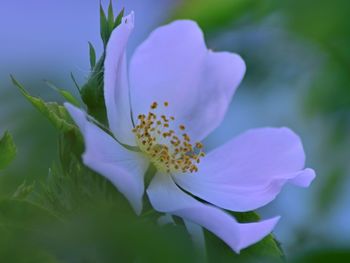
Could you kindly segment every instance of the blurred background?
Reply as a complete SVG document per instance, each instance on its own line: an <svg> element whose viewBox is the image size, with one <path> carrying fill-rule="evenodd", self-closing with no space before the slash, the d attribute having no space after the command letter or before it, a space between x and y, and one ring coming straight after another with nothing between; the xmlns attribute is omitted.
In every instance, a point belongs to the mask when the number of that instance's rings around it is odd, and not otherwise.
<svg viewBox="0 0 350 263"><path fill-rule="evenodd" d="M289 126L301 136L307 156L307 166L315 168L318 177L308 190L287 186L275 201L258 212L265 218L279 214L282 218L274 233L284 249L287 259L297 262L309 262L314 258L321 262L328 257L332 258L350 256L350 165L349 161L350 149L350 2L345 0L287 0L283 1L271 0L255 1L251 0L120 0L114 4L119 8L125 7L127 13L134 9L136 16L136 27L132 36L129 54L156 27L178 18L187 18L196 20L204 31L208 47L214 50L226 50L239 53L247 63L247 73L233 100L223 125L208 138L206 144L210 148L223 143L246 129L265 126ZM14 74L32 94L48 100L62 101L54 91L46 86L43 80L46 79L78 95L69 73L74 73L79 83L83 83L90 73L88 41L93 42L98 55L103 51L99 31L99 0L65 0L0 0L0 135L7 129L13 134L18 150L17 159L5 170L0 172L0 199L12 194L23 181L45 180L49 169L58 157L56 145L58 133L20 94L10 83L9 74Z"/></svg>

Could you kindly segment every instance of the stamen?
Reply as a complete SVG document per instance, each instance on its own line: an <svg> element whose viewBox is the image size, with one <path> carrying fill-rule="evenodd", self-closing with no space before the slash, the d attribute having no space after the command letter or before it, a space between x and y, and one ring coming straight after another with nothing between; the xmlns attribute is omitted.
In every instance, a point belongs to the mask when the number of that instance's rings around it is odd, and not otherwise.
<svg viewBox="0 0 350 263"><path fill-rule="evenodd" d="M157 117L157 114L152 111L158 108L158 102L153 102L150 107L151 111L147 115L143 114L138 115L138 124L131 130L135 135L140 148L144 153L150 157L152 163L160 170L167 173L174 172L191 173L199 171L198 170L197 164L200 163L200 158L205 156L203 150L202 152L203 145L199 142L192 144L189 136L186 132L181 136L177 136L174 130L170 129L175 118L171 116L168 117L164 115ZM179 130L184 131L186 127L182 124L178 126ZM169 103L167 101L163 103L164 107L168 107Z"/></svg>

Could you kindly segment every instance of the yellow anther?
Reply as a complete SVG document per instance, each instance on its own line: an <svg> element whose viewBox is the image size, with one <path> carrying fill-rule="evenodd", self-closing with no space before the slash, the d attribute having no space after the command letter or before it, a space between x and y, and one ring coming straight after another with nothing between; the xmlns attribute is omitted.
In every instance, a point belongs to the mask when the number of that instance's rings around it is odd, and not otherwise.
<svg viewBox="0 0 350 263"><path fill-rule="evenodd" d="M152 163L156 166L158 170L169 173L175 173L179 172L186 173L190 172L191 173L199 171L197 165L200 161L200 158L205 155L202 151L203 145L199 142L192 144L189 136L185 133L180 137L176 135L174 130L169 128L174 125L171 123L176 119L172 116L168 117L165 115L161 115L159 119L156 114L150 111L147 115L142 114L138 115L138 123L132 130L136 137L139 147L144 154L148 155ZM154 102L150 106L151 110L155 110L158 106L158 102ZM179 130L185 130L185 125L179 125ZM170 104L164 101L164 106L166 107Z"/></svg>
<svg viewBox="0 0 350 263"><path fill-rule="evenodd" d="M158 105L157 102L153 102L151 105L151 109L156 109Z"/></svg>
<svg viewBox="0 0 350 263"><path fill-rule="evenodd" d="M201 149L203 148L203 144L199 142L198 142L194 145L196 145L196 148Z"/></svg>

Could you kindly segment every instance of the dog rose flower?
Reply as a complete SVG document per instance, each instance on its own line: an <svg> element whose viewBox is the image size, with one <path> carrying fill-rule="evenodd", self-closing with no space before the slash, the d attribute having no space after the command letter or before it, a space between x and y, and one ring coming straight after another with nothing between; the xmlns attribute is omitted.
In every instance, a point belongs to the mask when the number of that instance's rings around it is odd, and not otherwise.
<svg viewBox="0 0 350 263"><path fill-rule="evenodd" d="M245 73L245 63L239 55L227 52L214 52L206 48L202 32L195 22L186 20L176 21L155 30L136 50L132 57L128 68L125 54L129 37L134 27L134 14L130 13L113 32L107 46L104 68L104 95L109 126L114 137L97 126L85 112L66 102L65 106L80 129L85 141L84 163L93 170L106 177L129 201L137 214L141 213L143 196L145 191L144 176L150 164L155 167L156 171L146 191L149 199L155 210L168 214L179 216L188 222L197 224L212 232L224 241L236 252L259 241L271 232L280 217L252 223L239 223L226 210L243 212L253 210L265 205L274 199L287 182L303 187L308 187L316 175L312 169L304 168L305 156L300 138L288 128L264 128L249 130L209 153L205 153L203 144L200 142L221 123L234 93Z"/></svg>

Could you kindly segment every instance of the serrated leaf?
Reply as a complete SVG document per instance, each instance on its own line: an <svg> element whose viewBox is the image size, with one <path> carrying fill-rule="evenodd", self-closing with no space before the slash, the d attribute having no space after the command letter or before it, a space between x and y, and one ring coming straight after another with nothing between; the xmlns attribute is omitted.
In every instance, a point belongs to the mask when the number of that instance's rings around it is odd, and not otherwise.
<svg viewBox="0 0 350 263"><path fill-rule="evenodd" d="M48 86L56 91L64 98L69 102L74 105L79 107L81 106L79 102L69 91L59 88L58 88L52 83L46 80L45 82Z"/></svg>
<svg viewBox="0 0 350 263"><path fill-rule="evenodd" d="M55 127L57 129L63 132L67 132L76 129L72 122L70 117L66 109L62 106L54 102L50 102L46 103L42 99L35 97L31 96L17 80L11 75L12 82L16 86L32 105L40 111L44 116L48 118Z"/></svg>
<svg viewBox="0 0 350 263"><path fill-rule="evenodd" d="M12 196L12 198L17 199L24 199L33 192L35 186L35 182L34 182L31 184L27 184L25 180L21 185L18 186L16 190Z"/></svg>
<svg viewBox="0 0 350 263"><path fill-rule="evenodd" d="M94 48L92 44L91 43L90 41L89 44L89 50L90 64L91 70L93 70L96 64L96 53Z"/></svg>
<svg viewBox="0 0 350 263"><path fill-rule="evenodd" d="M114 28L115 28L119 25L121 24L123 16L124 16L125 9L123 8L120 12L116 18L114 22Z"/></svg>
<svg viewBox="0 0 350 263"><path fill-rule="evenodd" d="M39 240L46 240L48 235L47 228L46 226L55 222L60 222L57 217L52 214L47 210L37 205L24 200L8 199L0 200L0 254L1 262L10 262L23 263L27 262L44 263L55 263L59 262L56 257L49 253L46 247L41 244Z"/></svg>
<svg viewBox="0 0 350 263"><path fill-rule="evenodd" d="M10 164L13 159L15 158L16 154L16 147L13 141L13 139L10 133L6 131L0 140L0 170L3 169Z"/></svg>
<svg viewBox="0 0 350 263"><path fill-rule="evenodd" d="M35 204L28 201L23 200L11 199L4 199L0 201L0 224L4 225L16 227L16 226L21 227L30 226L32 220L39 222L40 221L57 220L59 219L48 210Z"/></svg>
<svg viewBox="0 0 350 263"><path fill-rule="evenodd" d="M105 48L106 46L108 41L109 35L109 28L107 18L103 9L102 4L100 4L100 34Z"/></svg>

